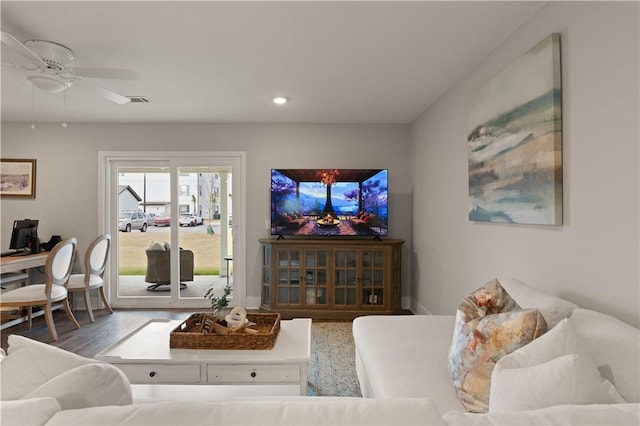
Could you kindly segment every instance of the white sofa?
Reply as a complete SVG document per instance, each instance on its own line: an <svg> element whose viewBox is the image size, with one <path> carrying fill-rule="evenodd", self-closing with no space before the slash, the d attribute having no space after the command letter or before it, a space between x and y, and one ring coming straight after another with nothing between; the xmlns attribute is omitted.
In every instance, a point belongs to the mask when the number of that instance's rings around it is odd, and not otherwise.
<svg viewBox="0 0 640 426"><path fill-rule="evenodd" d="M603 424L640 424L640 331L608 315L583 309L568 301L538 292L532 287L514 279L499 279L500 283L522 308L538 308L547 321L550 330L559 324L570 324L581 347L590 355L602 376L613 384L626 403L594 404L570 404L558 396L559 401L537 409L481 413L467 413L456 395L447 366L447 360L454 329L455 316L418 315L408 316L367 316L354 319L353 330L356 348L356 367L362 393L365 398L416 398L427 397L435 403L446 424ZM535 376L529 383L535 393ZM545 395L554 398L553 389ZM528 397L533 401L537 400L535 394Z"/></svg>
<svg viewBox="0 0 640 426"><path fill-rule="evenodd" d="M434 403L426 398L392 398L381 401L371 399L328 397L267 397L210 402L160 401L146 401L134 404L128 379L121 371L112 365L79 356L49 345L16 335L9 335L8 353L0 363L0 424L7 425L201 425L303 425L307 424L320 425L442 425L442 418Z"/></svg>
<svg viewBox="0 0 640 426"><path fill-rule="evenodd" d="M113 366L83 357L19 336L9 336L9 353L0 363L0 425L179 425L230 424L272 425L296 424L337 425L535 425L640 425L640 331L606 315L582 309L567 301L542 294L517 281L500 280L521 307L538 307L550 325L558 330L569 322L602 374L613 383L626 402L613 404L558 404L539 409L477 414L465 412L457 398L447 371L447 356L453 334L454 316L366 316L354 320L354 336L356 344L356 366L364 398L312 397L269 397L210 402L165 401L134 403L127 377Z"/></svg>
<svg viewBox="0 0 640 426"><path fill-rule="evenodd" d="M375 425L404 424L409 425L442 424L441 416L432 401L426 398L398 398L379 401L371 399L327 397L270 397L209 402L162 401L134 403L128 379L120 370L111 365L76 355L48 345L19 336L8 336L9 343L8 355L0 361L0 382L2 391L0 405L0 425L155 425L302 425L306 424L329 425Z"/></svg>

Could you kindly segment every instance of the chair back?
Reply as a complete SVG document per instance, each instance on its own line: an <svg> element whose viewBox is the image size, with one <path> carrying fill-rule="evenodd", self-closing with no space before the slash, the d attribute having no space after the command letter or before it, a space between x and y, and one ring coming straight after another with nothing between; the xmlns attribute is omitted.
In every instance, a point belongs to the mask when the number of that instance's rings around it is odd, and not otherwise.
<svg viewBox="0 0 640 426"><path fill-rule="evenodd" d="M45 294L48 300L51 298L52 284L62 285L66 285L72 270L74 260L76 255L77 245L77 240L74 238L68 238L57 244L51 251L47 258L45 266Z"/></svg>
<svg viewBox="0 0 640 426"><path fill-rule="evenodd" d="M85 284L88 286L91 275L95 275L102 278L104 274L108 257L111 240L110 234L103 234L99 236L92 242L87 250L85 257Z"/></svg>

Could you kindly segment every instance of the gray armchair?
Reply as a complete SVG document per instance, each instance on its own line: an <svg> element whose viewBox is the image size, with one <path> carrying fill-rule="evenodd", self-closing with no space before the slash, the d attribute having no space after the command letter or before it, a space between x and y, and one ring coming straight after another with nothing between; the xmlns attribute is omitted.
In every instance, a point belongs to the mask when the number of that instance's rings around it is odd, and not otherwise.
<svg viewBox="0 0 640 426"><path fill-rule="evenodd" d="M147 291L167 291L171 288L161 286L168 286L171 280L170 271L170 251L162 250L152 250L146 249L147 264L147 268L145 277L145 281L151 283L156 283L147 287ZM182 281L193 281L194 260L193 251L180 249L180 288L182 289L188 286Z"/></svg>

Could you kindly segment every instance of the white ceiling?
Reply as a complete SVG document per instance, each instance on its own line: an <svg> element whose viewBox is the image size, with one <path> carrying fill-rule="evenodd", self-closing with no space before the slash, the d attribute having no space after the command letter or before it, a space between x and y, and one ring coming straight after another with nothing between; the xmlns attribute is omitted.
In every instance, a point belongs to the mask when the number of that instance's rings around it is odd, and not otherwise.
<svg viewBox="0 0 640 426"><path fill-rule="evenodd" d="M310 1L288 2L140 1L136 2L82 1L61 2L1 1L1 28L20 40L43 39L66 45L75 52L74 66L124 68L136 71L140 77L137 81L90 79L93 83L126 96L145 96L151 103L117 105L74 86L66 91L66 112L64 94L48 94L36 89L32 115L32 90L21 69L2 66L1 121L69 122L298 123L410 123L543 6L545 2L430 2L334 2ZM276 95L289 96L291 103L276 107L270 100ZM9 50L3 45L3 63Z"/></svg>

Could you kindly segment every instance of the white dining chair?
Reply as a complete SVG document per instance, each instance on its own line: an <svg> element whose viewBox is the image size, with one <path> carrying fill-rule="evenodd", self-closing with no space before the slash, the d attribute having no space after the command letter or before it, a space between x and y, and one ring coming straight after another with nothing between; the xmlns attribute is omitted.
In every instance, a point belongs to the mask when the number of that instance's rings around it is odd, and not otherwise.
<svg viewBox="0 0 640 426"><path fill-rule="evenodd" d="M31 327L33 305L43 307L45 319L52 340L56 341L58 338L53 319L52 308L53 304L60 303L68 318L76 328L81 328L70 308L68 300L68 292L65 286L70 276L77 248L77 241L74 237L59 242L50 252L45 263L45 282L41 284L32 284L6 291L0 295L0 308L17 308L26 307L28 311L28 320Z"/></svg>
<svg viewBox="0 0 640 426"><path fill-rule="evenodd" d="M69 278L67 289L70 293L81 292L84 294L84 303L91 323L95 321L91 305L90 296L91 290L97 289L106 309L111 313L114 313L107 299L104 290L104 275L111 242L111 237L108 233L99 236L91 243L86 252L84 260L84 273L78 274L72 274Z"/></svg>

